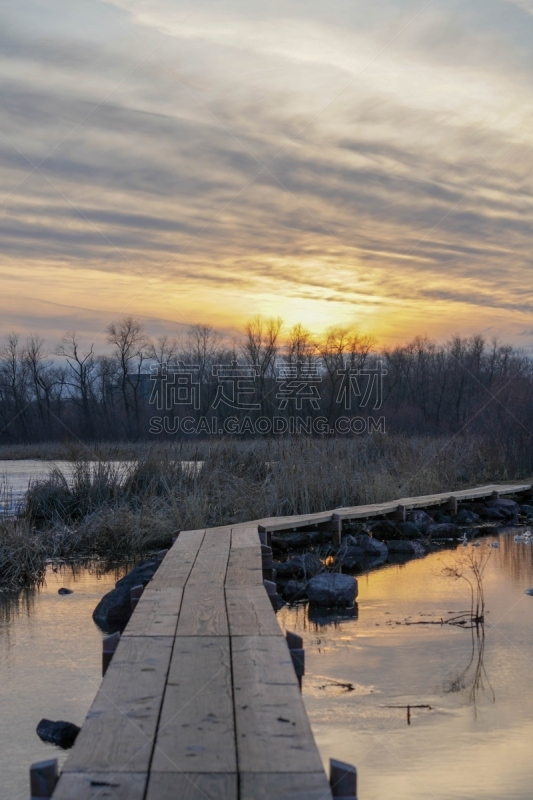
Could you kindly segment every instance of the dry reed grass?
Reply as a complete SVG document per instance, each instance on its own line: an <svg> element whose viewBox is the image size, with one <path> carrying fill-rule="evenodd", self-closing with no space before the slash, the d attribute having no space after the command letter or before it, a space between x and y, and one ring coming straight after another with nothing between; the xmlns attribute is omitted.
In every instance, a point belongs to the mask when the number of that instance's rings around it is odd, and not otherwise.
<svg viewBox="0 0 533 800"><path fill-rule="evenodd" d="M390 435L355 439L319 441L305 438L258 442L220 441L205 447L202 461L189 462L191 451L168 447L145 448L138 458L119 464L114 457L95 461L86 452L75 456L72 479L68 479L56 468L47 479L32 484L21 519L3 521L0 531L0 581L17 581L33 572L39 575L41 557L64 558L99 555L109 558L131 557L151 549L170 545L172 531L236 523L269 516L309 513L339 507L390 500L400 496L437 493L487 482L523 477L513 472L505 448L494 441L471 436L452 439Z"/></svg>

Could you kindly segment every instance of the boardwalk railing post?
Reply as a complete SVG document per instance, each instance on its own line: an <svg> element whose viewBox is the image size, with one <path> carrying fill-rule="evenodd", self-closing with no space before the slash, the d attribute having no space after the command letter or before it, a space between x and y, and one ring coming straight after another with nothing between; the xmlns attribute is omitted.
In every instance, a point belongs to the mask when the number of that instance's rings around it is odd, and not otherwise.
<svg viewBox="0 0 533 800"><path fill-rule="evenodd" d="M130 590L130 596L132 609L132 613L134 611L142 595L144 588L145 587L141 584L134 587Z"/></svg>
<svg viewBox="0 0 533 800"><path fill-rule="evenodd" d="M302 685L302 678L305 674L305 652L303 646L303 638L293 632L287 631L286 634L286 639L299 685L301 691Z"/></svg>
<svg viewBox="0 0 533 800"><path fill-rule="evenodd" d="M261 526L258 526L259 537L261 544L266 546L271 547L271 540L272 536L271 532Z"/></svg>
<svg viewBox="0 0 533 800"><path fill-rule="evenodd" d="M340 547L342 543L342 519L334 514L333 516L332 524L334 529L333 532L333 546Z"/></svg>
<svg viewBox="0 0 533 800"><path fill-rule="evenodd" d="M390 516L399 521L404 522L406 521L407 510L405 505L398 504L396 511Z"/></svg>
<svg viewBox="0 0 533 800"><path fill-rule="evenodd" d="M279 596L277 592L277 587L275 582L267 580L264 580L263 583L272 605L272 606L276 612L279 608L278 604Z"/></svg>
<svg viewBox="0 0 533 800"><path fill-rule="evenodd" d="M346 763L330 758L330 784L332 795L335 800L357 800L357 771L355 767Z"/></svg>
<svg viewBox="0 0 533 800"><path fill-rule="evenodd" d="M273 555L272 548L265 545L261 545L262 567L263 574L263 578L270 581L273 581Z"/></svg>
<svg viewBox="0 0 533 800"><path fill-rule="evenodd" d="M451 496L445 506L446 511L450 511L453 516L457 515L458 511L458 501L456 497L452 496Z"/></svg>
<svg viewBox="0 0 533 800"><path fill-rule="evenodd" d="M57 759L33 763L30 768L30 784L31 800L47 800L51 798L59 777Z"/></svg>
<svg viewBox="0 0 533 800"><path fill-rule="evenodd" d="M120 632L117 632L108 636L103 639L102 664L102 675L104 676L115 652L120 640Z"/></svg>

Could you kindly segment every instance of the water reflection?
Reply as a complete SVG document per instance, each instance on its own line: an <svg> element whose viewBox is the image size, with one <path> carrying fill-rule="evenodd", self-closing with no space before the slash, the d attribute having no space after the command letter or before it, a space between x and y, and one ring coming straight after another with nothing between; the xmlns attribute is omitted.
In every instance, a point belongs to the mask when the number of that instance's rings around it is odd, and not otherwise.
<svg viewBox="0 0 533 800"><path fill-rule="evenodd" d="M443 681L443 691L447 693L462 692L466 694L468 704L473 706L475 715L477 718L477 708L478 694L486 692L492 701L496 702L496 695L488 677L484 662L485 642L485 628L484 623L471 628L472 640L472 646L470 658L467 665L452 678Z"/></svg>
<svg viewBox="0 0 533 800"><path fill-rule="evenodd" d="M92 620L92 612L101 598L127 570L127 565L94 561L48 566L44 585L37 589L9 595L0 594L0 749L2 765L0 798L28 798L28 768L30 763L56 757L62 763L67 754L55 747L41 742L34 731L40 718L63 719L81 725L101 681L101 633ZM58 595L61 586L74 591L68 595Z"/></svg>
<svg viewBox="0 0 533 800"><path fill-rule="evenodd" d="M360 795L367 800L382 800L393 796L397 800L502 800L530 800L533 771L529 744L533 735L533 693L529 692L533 659L533 599L524 592L533 585L533 552L531 546L513 539L522 529L506 528L478 541L399 566L391 565L359 578L358 607L351 616L343 611L330 615L301 606L281 609L277 617L284 628L303 635L307 664L302 693L325 765L330 757L356 764L360 775ZM471 608L472 594L467 581L447 578L446 569L464 570L466 548L472 549L472 558L485 565L482 580L485 608L477 624L455 626L440 623ZM497 539L499 547L490 546Z"/></svg>

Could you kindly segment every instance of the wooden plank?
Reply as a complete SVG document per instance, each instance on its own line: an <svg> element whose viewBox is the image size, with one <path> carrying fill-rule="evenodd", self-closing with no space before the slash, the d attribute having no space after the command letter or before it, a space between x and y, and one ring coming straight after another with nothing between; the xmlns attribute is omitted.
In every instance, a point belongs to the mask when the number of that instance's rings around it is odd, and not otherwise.
<svg viewBox="0 0 533 800"><path fill-rule="evenodd" d="M255 635L232 638L232 659L247 663L249 667L248 671L241 673L241 684L258 682L262 685L269 686L278 685L299 686L286 638L282 634L278 636L259 636Z"/></svg>
<svg viewBox="0 0 533 800"><path fill-rule="evenodd" d="M108 773L62 773L53 795L53 800L143 800L146 788L147 776L142 774L118 772L112 775Z"/></svg>
<svg viewBox="0 0 533 800"><path fill-rule="evenodd" d="M153 772L235 773L237 769L230 651L229 637L177 637L172 657L151 770Z"/></svg>
<svg viewBox="0 0 533 800"><path fill-rule="evenodd" d="M132 636L175 636L180 610L183 592L181 587L152 588L152 584L149 584L143 593L131 618L123 633L123 637Z"/></svg>
<svg viewBox="0 0 533 800"><path fill-rule="evenodd" d="M123 771L147 772L149 765L169 667L173 641L171 637L131 637L122 638L80 733L63 769L64 772L96 772L111 773Z"/></svg>
<svg viewBox="0 0 533 800"><path fill-rule="evenodd" d="M270 600L263 586L235 587L227 586L225 591L227 611L229 623L229 629L231 636L252 636L257 635L262 636L283 635L275 614Z"/></svg>
<svg viewBox="0 0 533 800"><path fill-rule="evenodd" d="M236 774L220 774L176 773L172 774L166 773L152 773L150 776L146 800L238 800L238 780Z"/></svg>
<svg viewBox="0 0 533 800"><path fill-rule="evenodd" d="M177 636L229 636L229 628L225 600L224 587L218 583L214 582L210 585L206 584L187 586L184 593L180 615L178 622L177 631Z"/></svg>
<svg viewBox="0 0 533 800"><path fill-rule="evenodd" d="M333 514L342 519L351 519L366 518L394 512L400 504L408 509L421 508L444 504L452 498L463 499L478 499L490 497L495 490L502 494L512 494L531 489L531 484L513 484L511 485L490 485L469 489L424 496L400 498L390 502L364 505L334 509Z"/></svg>
<svg viewBox="0 0 533 800"><path fill-rule="evenodd" d="M324 771L312 773L290 773L284 774L270 772L266 773L240 773L240 800L301 800L331 800L332 796L328 781Z"/></svg>
<svg viewBox="0 0 533 800"><path fill-rule="evenodd" d="M177 540L167 554L150 584L150 588L160 589L169 587L174 588L184 587L192 570L205 535L204 529L197 531L187 531L181 532Z"/></svg>
<svg viewBox="0 0 533 800"><path fill-rule="evenodd" d="M289 666L279 662L275 667L268 664L268 649L273 647L272 637L265 646L265 637L232 637L232 656L239 772L269 773L321 772L322 766L294 674L289 677ZM288 683L280 683L284 678Z"/></svg>
<svg viewBox="0 0 533 800"><path fill-rule="evenodd" d="M232 533L231 548L234 549L254 547L260 543L258 528L257 526L253 527L247 526L245 527L242 526L238 527L232 528Z"/></svg>
<svg viewBox="0 0 533 800"><path fill-rule="evenodd" d="M258 538L257 542L252 546L234 548L233 544L230 552L225 583L226 586L262 585L263 578L262 571L262 565L261 546Z"/></svg>
<svg viewBox="0 0 533 800"><path fill-rule="evenodd" d="M332 512L320 512L311 514L280 517L274 517L258 520L259 529L272 532L289 529L310 526L324 522L328 522L332 521Z"/></svg>
<svg viewBox="0 0 533 800"><path fill-rule="evenodd" d="M225 578L231 540L231 528L226 528L218 530L207 530L187 582L187 587L195 585L219 583L222 585Z"/></svg>
<svg viewBox="0 0 533 800"><path fill-rule="evenodd" d="M185 588L177 629L177 636L229 636L229 631L223 586L227 568L231 539L231 530L226 528L217 531L207 530Z"/></svg>

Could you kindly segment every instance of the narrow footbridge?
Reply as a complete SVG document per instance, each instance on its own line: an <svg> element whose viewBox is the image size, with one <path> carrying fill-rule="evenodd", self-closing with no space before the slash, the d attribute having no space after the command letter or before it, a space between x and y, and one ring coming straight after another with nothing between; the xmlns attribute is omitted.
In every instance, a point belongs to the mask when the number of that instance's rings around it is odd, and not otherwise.
<svg viewBox="0 0 533 800"><path fill-rule="evenodd" d="M302 701L299 684L303 670L303 653L298 636L282 634L269 595L275 593L269 537L272 532L308 527L331 530L340 540L343 521L386 515L404 518L408 509L435 506L457 509L457 502L510 495L533 496L532 484L489 485L453 493L401 499L388 503L337 509L331 512L260 520L235 526L181 532L148 586L133 599L136 608L122 635L114 634L104 645L104 678L84 725L58 779L56 761L35 763L30 770L33 799L76 800L319 800L356 800L355 768L332 760L329 779L325 773Z"/></svg>

